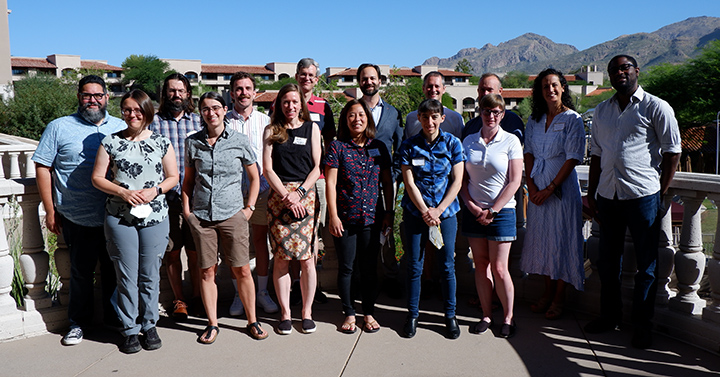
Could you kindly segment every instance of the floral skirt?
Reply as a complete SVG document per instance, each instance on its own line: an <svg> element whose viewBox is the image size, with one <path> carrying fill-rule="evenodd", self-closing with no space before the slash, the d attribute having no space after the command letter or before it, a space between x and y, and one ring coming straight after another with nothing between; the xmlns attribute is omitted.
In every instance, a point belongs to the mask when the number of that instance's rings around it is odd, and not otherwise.
<svg viewBox="0 0 720 377"><path fill-rule="evenodd" d="M275 258L286 260L305 260L312 257L314 236L316 203L316 191L314 186L307 190L306 196L300 200L308 215L302 219L295 219L291 210L285 207L279 194L271 190L268 200L268 222L271 245ZM292 182L283 184L285 188L290 192L294 191L302 183Z"/></svg>

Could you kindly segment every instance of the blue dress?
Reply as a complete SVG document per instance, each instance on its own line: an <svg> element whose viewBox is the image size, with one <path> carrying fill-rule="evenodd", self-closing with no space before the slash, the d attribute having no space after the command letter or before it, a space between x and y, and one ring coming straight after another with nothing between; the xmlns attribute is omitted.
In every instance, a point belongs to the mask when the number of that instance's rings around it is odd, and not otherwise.
<svg viewBox="0 0 720 377"><path fill-rule="evenodd" d="M553 194L540 206L528 202L527 227L521 259L521 268L524 272L548 276L554 280L560 279L583 291L584 271L582 224L582 200L577 175L574 170L558 188L562 198ZM567 159L583 160L585 141L584 127L580 115L574 111L568 110L556 116L545 132L546 114L537 122L531 118L526 127L525 153L534 155L534 162L531 175L538 189L544 189L555 177Z"/></svg>

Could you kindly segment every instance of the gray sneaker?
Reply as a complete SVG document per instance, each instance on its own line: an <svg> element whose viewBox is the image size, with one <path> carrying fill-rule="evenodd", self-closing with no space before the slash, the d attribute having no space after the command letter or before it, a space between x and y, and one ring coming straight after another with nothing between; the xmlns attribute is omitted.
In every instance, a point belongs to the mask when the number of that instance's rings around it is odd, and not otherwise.
<svg viewBox="0 0 720 377"><path fill-rule="evenodd" d="M232 316L242 316L244 313L244 307L242 302L238 295L236 294L232 303L229 309L229 314Z"/></svg>
<svg viewBox="0 0 720 377"><path fill-rule="evenodd" d="M79 327L75 327L70 329L70 330L62 339L62 344L67 346L71 345L75 345L81 343L83 339L83 330Z"/></svg>
<svg viewBox="0 0 720 377"><path fill-rule="evenodd" d="M262 290L257 292L256 299L257 304L262 308L264 312L270 314L275 313L279 311L277 304L273 301L269 294L268 290Z"/></svg>

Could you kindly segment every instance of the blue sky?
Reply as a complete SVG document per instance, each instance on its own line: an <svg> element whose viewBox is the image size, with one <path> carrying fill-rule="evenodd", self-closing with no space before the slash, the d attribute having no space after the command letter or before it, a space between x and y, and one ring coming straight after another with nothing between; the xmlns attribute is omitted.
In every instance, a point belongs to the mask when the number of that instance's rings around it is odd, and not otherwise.
<svg viewBox="0 0 720 377"><path fill-rule="evenodd" d="M26 57L44 57L54 53L80 55L84 59L100 59L117 66L130 54L156 55L161 58L201 59L203 63L264 65L269 62L295 62L303 57L314 57L322 66L351 67L366 62L412 67L433 56L444 58L454 55L462 48L481 47L487 43L496 45L529 32L545 36L557 43L570 44L582 50L625 34L654 31L668 24L699 16L720 17L720 0L693 0L680 2L667 0L605 1L561 1L549 2L518 0L511 2L369 1L365 2L325 1L192 1L182 0L168 1L138 0L108 1L6 0L12 12L9 16L11 55ZM488 4L512 4L512 8L487 9Z"/></svg>

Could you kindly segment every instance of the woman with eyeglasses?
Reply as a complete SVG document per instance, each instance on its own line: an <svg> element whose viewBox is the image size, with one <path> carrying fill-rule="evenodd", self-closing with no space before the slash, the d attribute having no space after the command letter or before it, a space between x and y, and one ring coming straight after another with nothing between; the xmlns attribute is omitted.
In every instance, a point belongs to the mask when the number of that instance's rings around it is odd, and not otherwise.
<svg viewBox="0 0 720 377"><path fill-rule="evenodd" d="M505 113L505 101L500 95L490 93L481 98L479 105L481 113L482 125L480 131L464 138L463 145L467 158L463 183L460 194L466 205L463 215L462 232L468 238L475 263L475 280L483 314L481 320L469 330L474 333L484 333L493 325L492 312L492 292L494 286L503 307L503 320L499 335L507 339L515 335L516 326L513 318L514 288L508 267L511 244L516 238L515 193L521 184L522 174L522 148L518 138L502 129L500 125Z"/></svg>
<svg viewBox="0 0 720 377"><path fill-rule="evenodd" d="M164 193L173 188L179 179L175 154L169 139L146 128L153 121L154 107L148 95L138 89L123 95L120 105L127 128L104 138L98 152L92 176L93 185L109 195L106 202L105 233L108 244L108 252L116 270L118 295L117 302L124 340L119 349L125 353L136 353L142 348L152 350L160 348L162 343L157 331L160 266L168 240L169 222L167 218L168 208Z"/></svg>
<svg viewBox="0 0 720 377"><path fill-rule="evenodd" d="M228 128L226 118L227 107L221 95L215 92L207 92L200 97L198 106L202 117L202 129L185 140L185 174L182 190L183 214L189 224L197 249L201 280L200 285L201 296L208 319L208 325L198 339L200 344L213 344L219 333L217 310L217 287L215 281L219 249L224 255L223 262L228 264L237 282L237 291L245 309L248 321L247 330L250 336L259 341L269 336L257 320L255 308L255 287L249 263L249 219L252 215L259 192L259 171L256 164L257 159L247 136ZM246 172L249 180L249 191L247 203L243 202L242 187L243 168Z"/></svg>
<svg viewBox="0 0 720 377"><path fill-rule="evenodd" d="M263 163L264 175L272 190L268 198L268 219L271 244L274 254L274 265L273 276L277 295L281 310L281 320L277 328L279 334L287 335L292 332L290 305L291 280L288 269L291 260L299 260L301 267L301 284L302 299L301 328L304 333L312 333L317 329L312 317L312 304L315 296L316 274L313 252L313 243L316 194L315 183L320 174L320 161L321 155L320 132L318 125L311 121L303 93L296 84L286 84L278 93L275 109L271 117L271 123L266 127L264 135Z"/></svg>
<svg viewBox="0 0 720 377"><path fill-rule="evenodd" d="M525 168L529 199L527 218L527 228L521 260L521 269L525 272L543 275L545 280L545 291L539 301L531 306L532 312L545 313L546 318L552 320L557 319L562 315L567 283L583 291L584 270L582 223L582 199L575 166L582 161L585 144L584 125L580 115L575 111L566 80L560 71L548 69L541 72L534 81L533 92L532 113L526 128L525 151Z"/></svg>

